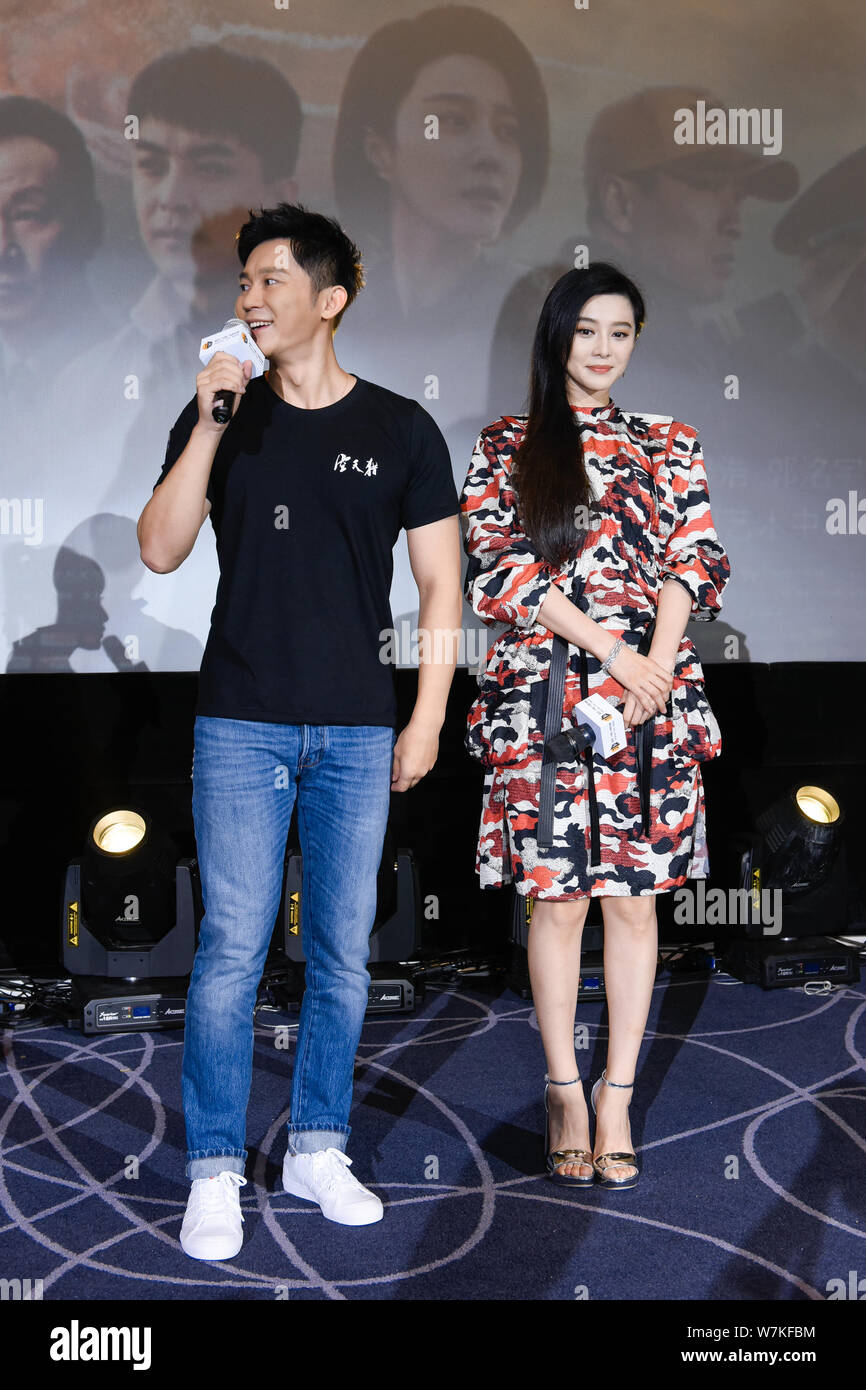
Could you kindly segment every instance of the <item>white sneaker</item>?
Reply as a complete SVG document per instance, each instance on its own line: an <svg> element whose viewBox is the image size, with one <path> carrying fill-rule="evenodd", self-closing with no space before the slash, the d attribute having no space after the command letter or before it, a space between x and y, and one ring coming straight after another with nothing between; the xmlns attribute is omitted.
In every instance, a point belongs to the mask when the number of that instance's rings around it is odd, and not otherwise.
<svg viewBox="0 0 866 1390"><path fill-rule="evenodd" d="M185 1253L192 1258L204 1260L220 1260L232 1258L240 1251L243 1239L241 1227L244 1219L240 1211L239 1187L246 1185L247 1180L237 1172L226 1170L214 1177L194 1179L180 1233L180 1244Z"/></svg>
<svg viewBox="0 0 866 1390"><path fill-rule="evenodd" d="M382 1219L383 1207L381 1200L347 1171L352 1162L345 1153L333 1146L323 1150L295 1155L287 1152L283 1166L283 1184L285 1191L295 1196L318 1203L325 1218L339 1223L356 1226L374 1223Z"/></svg>

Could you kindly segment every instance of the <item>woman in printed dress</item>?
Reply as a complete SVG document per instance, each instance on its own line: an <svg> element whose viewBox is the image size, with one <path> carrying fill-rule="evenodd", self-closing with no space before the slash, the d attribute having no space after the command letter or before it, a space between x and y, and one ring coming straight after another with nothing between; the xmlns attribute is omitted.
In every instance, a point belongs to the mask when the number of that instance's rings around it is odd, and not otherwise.
<svg viewBox="0 0 866 1390"><path fill-rule="evenodd" d="M482 888L513 882L518 893L534 898L527 961L549 1077L545 1090L547 1171L554 1180L580 1186L634 1187L639 1173L627 1113L657 965L656 895L708 874L700 762L719 754L719 728L704 694L702 667L685 630L690 618L710 620L718 614L730 566L712 522L701 446L695 428L670 417L620 412L609 393L626 368L645 317L638 287L615 267L599 262L561 276L544 302L533 345L528 416L504 416L480 432L461 499L468 556L466 595L482 620L507 626L491 647L470 717L466 745L486 766L477 866ZM596 749L572 761L554 761L552 803L542 835L539 820L548 682L556 634L568 644L561 729L575 727L574 706L588 694L599 695L621 709L626 732L626 747L605 757ZM582 932L590 897L601 898L609 1037L606 1066L591 1095L597 1121L594 1151L590 1149L588 1109L574 1058L574 1032Z"/></svg>

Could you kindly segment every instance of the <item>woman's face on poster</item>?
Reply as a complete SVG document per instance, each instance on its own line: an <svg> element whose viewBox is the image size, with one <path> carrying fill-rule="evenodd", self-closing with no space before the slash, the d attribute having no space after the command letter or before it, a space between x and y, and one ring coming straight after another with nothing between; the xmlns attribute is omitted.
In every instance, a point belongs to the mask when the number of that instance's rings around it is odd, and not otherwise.
<svg viewBox="0 0 866 1390"><path fill-rule="evenodd" d="M47 301L57 292L59 271L57 254L64 232L56 186L59 173L59 159L56 152L34 137L18 136L0 141L0 323L22 322L46 305L39 302L42 296Z"/></svg>
<svg viewBox="0 0 866 1390"><path fill-rule="evenodd" d="M370 159L391 187L392 205L400 201L426 225L438 229L444 234L488 244L498 239L517 192L522 172L522 155L518 139L518 119L505 78L495 67L478 57L457 54L439 58L422 67L397 110L391 138L368 132L367 147Z"/></svg>

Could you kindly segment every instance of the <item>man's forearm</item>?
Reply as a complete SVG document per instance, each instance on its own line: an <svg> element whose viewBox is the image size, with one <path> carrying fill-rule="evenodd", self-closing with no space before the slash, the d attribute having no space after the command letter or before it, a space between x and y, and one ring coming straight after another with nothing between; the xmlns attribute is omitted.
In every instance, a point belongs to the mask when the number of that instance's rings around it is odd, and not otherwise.
<svg viewBox="0 0 866 1390"><path fill-rule="evenodd" d="M202 523L208 482L220 435L200 430L195 426L186 447L144 508L139 519L137 530L142 560L147 567L158 572L169 572L177 568L191 551Z"/></svg>
<svg viewBox="0 0 866 1390"><path fill-rule="evenodd" d="M413 722L422 723L438 731L444 721L447 698L457 661L461 631L462 599L459 584L455 587L442 584L420 595L418 626L419 630L419 660L418 691L412 715Z"/></svg>

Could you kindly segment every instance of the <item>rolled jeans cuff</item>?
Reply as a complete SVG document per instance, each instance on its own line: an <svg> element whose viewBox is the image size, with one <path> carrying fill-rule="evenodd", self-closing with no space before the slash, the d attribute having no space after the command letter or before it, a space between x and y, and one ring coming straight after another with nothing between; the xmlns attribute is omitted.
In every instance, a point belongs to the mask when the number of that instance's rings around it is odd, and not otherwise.
<svg viewBox="0 0 866 1390"><path fill-rule="evenodd" d="M349 1126L326 1130L318 1129L301 1129L288 1126L288 1152L292 1155L315 1152L333 1147L345 1153L350 1130Z"/></svg>
<svg viewBox="0 0 866 1390"><path fill-rule="evenodd" d="M243 1175L245 1171L247 1152L243 1150L220 1153L207 1152L197 1155L189 1155L185 1171L189 1181L216 1176L223 1171L231 1171Z"/></svg>

